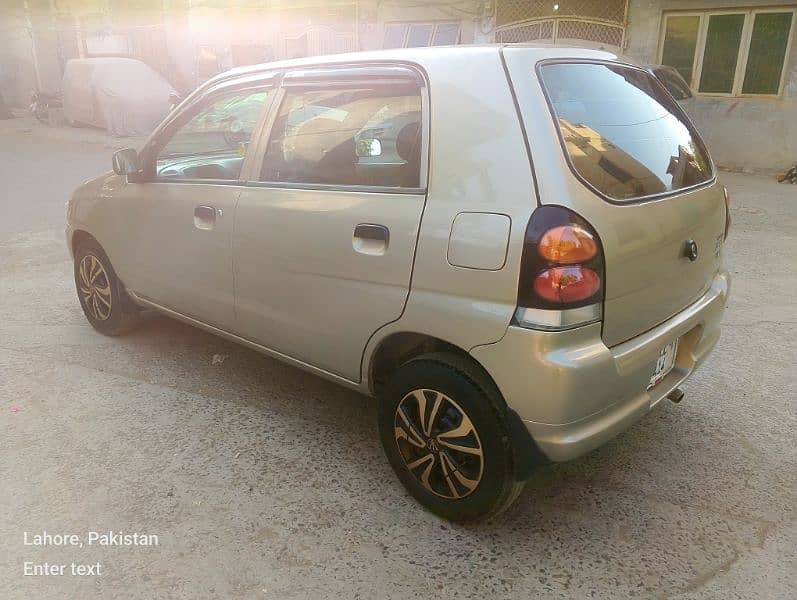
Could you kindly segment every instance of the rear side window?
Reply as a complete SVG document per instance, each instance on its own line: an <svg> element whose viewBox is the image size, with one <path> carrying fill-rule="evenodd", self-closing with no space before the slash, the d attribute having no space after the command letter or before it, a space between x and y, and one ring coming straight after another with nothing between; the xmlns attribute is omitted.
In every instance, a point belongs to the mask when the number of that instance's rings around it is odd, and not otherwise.
<svg viewBox="0 0 797 600"><path fill-rule="evenodd" d="M288 90L274 124L261 172L260 181L341 186L366 186L412 188L420 188L421 140L421 97L418 87L385 85L368 89L354 88L303 90Z"/></svg>
<svg viewBox="0 0 797 600"><path fill-rule="evenodd" d="M713 176L710 160L703 144L674 101L653 76L639 69L620 65L596 63L554 63L541 66L541 79L556 119L562 141L573 169L583 181L600 193L614 201L627 202L650 196L674 192L708 182Z"/></svg>

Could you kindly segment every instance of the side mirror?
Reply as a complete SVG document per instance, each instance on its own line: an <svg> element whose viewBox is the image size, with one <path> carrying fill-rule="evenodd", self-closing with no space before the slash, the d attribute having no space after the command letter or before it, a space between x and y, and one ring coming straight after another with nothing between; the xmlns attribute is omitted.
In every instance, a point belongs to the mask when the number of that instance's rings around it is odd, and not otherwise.
<svg viewBox="0 0 797 600"><path fill-rule="evenodd" d="M114 172L119 175L129 175L138 172L140 169L138 155L136 150L131 148L127 148L115 152L113 155L112 162Z"/></svg>

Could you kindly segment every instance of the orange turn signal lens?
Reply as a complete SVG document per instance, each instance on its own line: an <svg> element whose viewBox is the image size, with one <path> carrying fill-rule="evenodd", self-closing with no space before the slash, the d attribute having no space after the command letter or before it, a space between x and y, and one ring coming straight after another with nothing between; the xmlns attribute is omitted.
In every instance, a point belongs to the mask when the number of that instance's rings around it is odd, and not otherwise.
<svg viewBox="0 0 797 600"><path fill-rule="evenodd" d="M598 250L596 241L589 232L577 225L566 225L553 228L544 233L538 245L538 251L541 257L550 262L558 264L574 264L588 261L596 256Z"/></svg>
<svg viewBox="0 0 797 600"><path fill-rule="evenodd" d="M558 267L546 270L539 274L534 281L534 289L537 295L550 302L565 304L582 301L594 296L600 289L601 285L600 278L596 272L586 267L578 266L574 267Z"/></svg>

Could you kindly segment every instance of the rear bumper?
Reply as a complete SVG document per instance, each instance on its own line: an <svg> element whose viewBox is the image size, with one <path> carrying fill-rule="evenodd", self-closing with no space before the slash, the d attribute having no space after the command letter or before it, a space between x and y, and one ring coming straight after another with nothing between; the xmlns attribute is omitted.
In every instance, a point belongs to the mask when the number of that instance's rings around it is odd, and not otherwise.
<svg viewBox="0 0 797 600"><path fill-rule="evenodd" d="M490 372L510 407L517 412L542 452L553 461L564 461L580 456L601 445L626 429L646 414L679 385L706 359L720 337L720 324L729 292L730 280L726 271L716 275L709 290L698 300L680 313L646 333L612 348L606 347L601 338L601 324L595 324L565 332L546 332L510 327L502 341L474 348L471 353ZM675 367L660 383L650 390L646 389L662 348L679 337L680 341Z"/></svg>

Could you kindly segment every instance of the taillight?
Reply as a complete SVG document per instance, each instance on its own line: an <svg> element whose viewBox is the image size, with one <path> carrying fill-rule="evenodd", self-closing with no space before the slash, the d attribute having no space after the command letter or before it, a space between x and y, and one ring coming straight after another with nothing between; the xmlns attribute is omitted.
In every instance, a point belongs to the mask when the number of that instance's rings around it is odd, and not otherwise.
<svg viewBox="0 0 797 600"><path fill-rule="evenodd" d="M521 266L521 271L518 292L518 303L515 319L518 325L534 328L552 330L571 328L600 320L603 300L604 261L602 247L596 232L586 220L571 210L558 206L542 206L534 211L527 227Z"/></svg>
<svg viewBox="0 0 797 600"><path fill-rule="evenodd" d="M538 245L538 250L542 258L551 262L559 264L574 264L588 261L597 254L597 245L592 235L578 225L571 224L552 228L544 233Z"/></svg>
<svg viewBox="0 0 797 600"><path fill-rule="evenodd" d="M536 277L534 283L534 290L539 296L547 301L564 304L578 302L591 297L599 290L601 285L600 278L593 270L580 266L572 266L568 267L557 267L545 270Z"/></svg>
<svg viewBox="0 0 797 600"><path fill-rule="evenodd" d="M727 187L723 187L724 191L725 203L725 209L726 207L725 216L726 216L725 221L724 240L727 240L729 232L731 226L730 203L730 194Z"/></svg>

